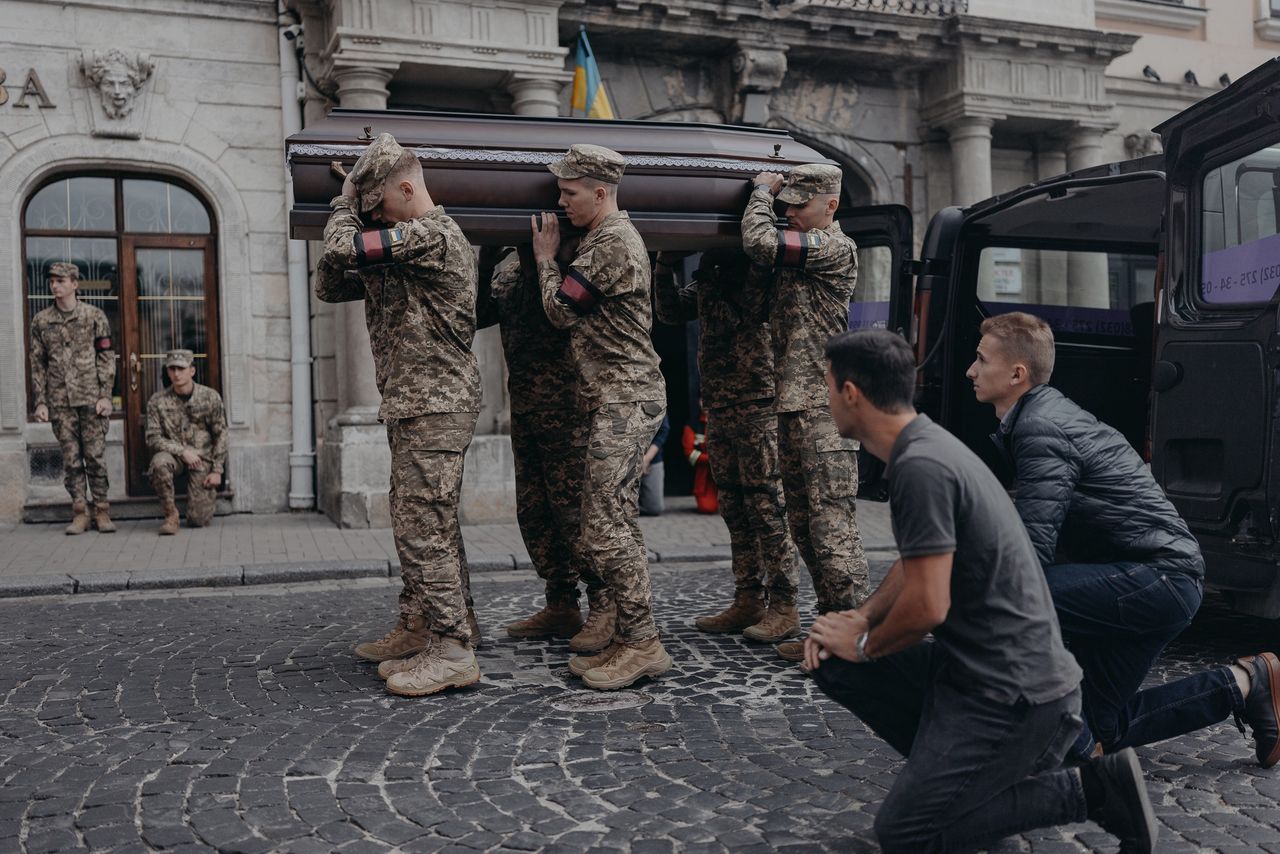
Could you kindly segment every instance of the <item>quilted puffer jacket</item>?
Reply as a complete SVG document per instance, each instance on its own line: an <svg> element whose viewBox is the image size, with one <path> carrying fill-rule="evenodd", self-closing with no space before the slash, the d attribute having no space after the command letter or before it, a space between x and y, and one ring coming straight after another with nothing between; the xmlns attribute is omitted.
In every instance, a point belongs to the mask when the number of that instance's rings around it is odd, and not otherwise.
<svg viewBox="0 0 1280 854"><path fill-rule="evenodd" d="M1106 563L1133 562L1203 578L1204 564L1199 545L1138 454L1118 431L1100 421L1052 387L1043 384L1026 393L1009 412L992 438L1016 471L1015 504L1043 566L1059 563Z"/></svg>

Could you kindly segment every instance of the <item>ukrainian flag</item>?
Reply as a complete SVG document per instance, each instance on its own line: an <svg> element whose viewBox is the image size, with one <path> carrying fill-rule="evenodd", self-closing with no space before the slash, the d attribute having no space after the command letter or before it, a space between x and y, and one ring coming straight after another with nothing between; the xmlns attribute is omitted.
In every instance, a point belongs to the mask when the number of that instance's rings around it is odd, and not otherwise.
<svg viewBox="0 0 1280 854"><path fill-rule="evenodd" d="M584 28L580 33L577 45L571 102L571 109L580 109L587 118L614 119L615 115L608 99L594 54L590 45Z"/></svg>

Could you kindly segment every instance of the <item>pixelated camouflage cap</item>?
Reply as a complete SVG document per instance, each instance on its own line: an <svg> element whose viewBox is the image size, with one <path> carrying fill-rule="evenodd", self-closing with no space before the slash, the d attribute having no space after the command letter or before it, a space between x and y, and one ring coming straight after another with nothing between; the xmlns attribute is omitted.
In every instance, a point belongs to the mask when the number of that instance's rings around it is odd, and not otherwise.
<svg viewBox="0 0 1280 854"><path fill-rule="evenodd" d="M366 148L349 173L356 191L361 212L368 212L381 203L384 185L394 166L403 154L404 150L390 133L382 133Z"/></svg>
<svg viewBox="0 0 1280 854"><path fill-rule="evenodd" d="M806 203L816 195L840 193L842 176L841 170L837 166L826 164L805 164L793 168L788 176L785 186L778 194L777 199L787 204L799 205Z"/></svg>
<svg viewBox="0 0 1280 854"><path fill-rule="evenodd" d="M67 277L78 281L80 277L79 269L76 264L68 262L55 262L49 266L48 275L50 278L57 277Z"/></svg>
<svg viewBox="0 0 1280 854"><path fill-rule="evenodd" d="M617 152L605 147L591 144L574 144L562 159L549 165L548 169L559 178L569 180L581 178L591 178L610 184L619 184L622 178L626 162L624 157Z"/></svg>
<svg viewBox="0 0 1280 854"><path fill-rule="evenodd" d="M164 364L166 368L175 366L180 367L189 367L193 364L194 356L194 352L188 349L177 348L167 351Z"/></svg>

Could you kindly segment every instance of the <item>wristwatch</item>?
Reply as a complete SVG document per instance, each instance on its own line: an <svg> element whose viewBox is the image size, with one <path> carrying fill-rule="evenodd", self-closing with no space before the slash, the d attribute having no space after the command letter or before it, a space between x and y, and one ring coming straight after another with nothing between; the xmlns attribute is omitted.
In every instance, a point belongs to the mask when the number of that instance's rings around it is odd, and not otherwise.
<svg viewBox="0 0 1280 854"><path fill-rule="evenodd" d="M869 630L863 632L860 636L856 644L855 653L857 663L865 663L873 660L866 654L866 647L869 635Z"/></svg>

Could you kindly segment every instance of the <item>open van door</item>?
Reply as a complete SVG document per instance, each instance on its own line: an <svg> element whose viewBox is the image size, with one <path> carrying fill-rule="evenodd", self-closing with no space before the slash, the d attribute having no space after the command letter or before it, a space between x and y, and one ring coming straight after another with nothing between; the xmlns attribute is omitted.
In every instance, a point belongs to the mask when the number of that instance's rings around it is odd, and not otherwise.
<svg viewBox="0 0 1280 854"><path fill-rule="evenodd" d="M975 450L1002 478L1011 475L989 437L998 425L992 406L977 401L965 373L973 360L984 318L1018 310L1043 318L1055 331L1056 363L1051 384L1121 432L1141 451L1146 439L1156 270L1166 189L1162 158L1156 156L1081 170L1024 187L964 208L945 208L932 218L922 246L917 295L921 326L917 348L921 369L920 408Z"/></svg>
<svg viewBox="0 0 1280 854"><path fill-rule="evenodd" d="M843 231L857 242L859 263L858 283L849 310L849 328L887 328L908 336L911 330L913 293L912 286L913 224L910 210L902 205L889 204L836 211L836 220ZM884 501L888 496L883 464L863 450L859 455L859 498Z"/></svg>
<svg viewBox="0 0 1280 854"><path fill-rule="evenodd" d="M1210 570L1208 579L1220 588L1247 595L1234 597L1238 608L1271 617L1280 616L1280 590L1276 590L1277 497L1273 482L1276 388L1280 357L1277 321L1280 263L1280 63L1274 59L1222 91L1157 127L1164 141L1169 180L1169 216L1164 295L1161 301L1153 384L1155 394L1152 471L1201 542Z"/></svg>

